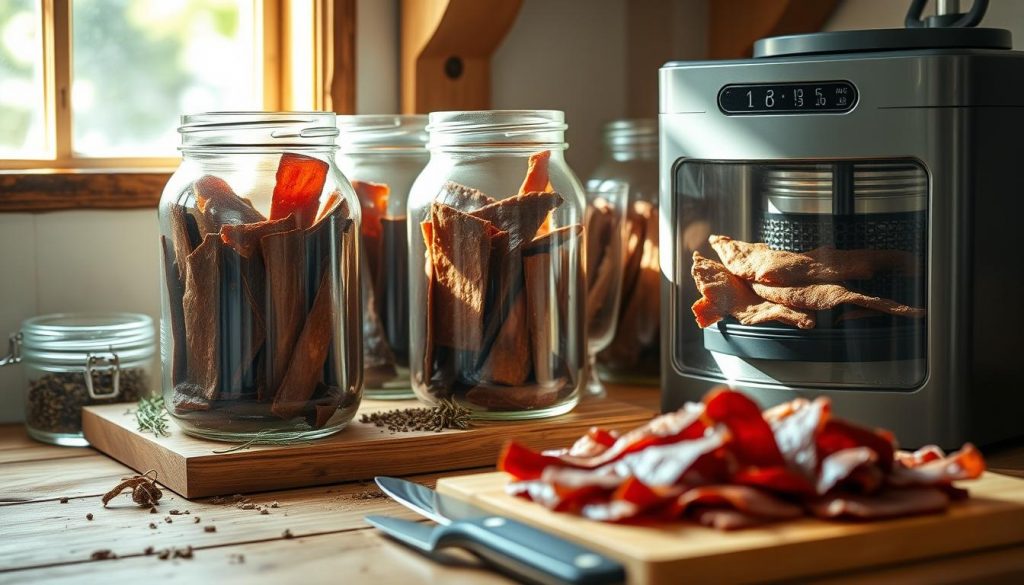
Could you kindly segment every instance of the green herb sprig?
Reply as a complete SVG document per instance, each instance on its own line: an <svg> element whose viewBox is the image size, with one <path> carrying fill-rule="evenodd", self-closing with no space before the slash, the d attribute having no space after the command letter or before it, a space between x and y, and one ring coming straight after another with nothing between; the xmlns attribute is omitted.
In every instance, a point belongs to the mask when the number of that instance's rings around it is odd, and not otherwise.
<svg viewBox="0 0 1024 585"><path fill-rule="evenodd" d="M152 432L156 438L169 436L167 412L162 395L152 397L144 397L139 399L135 414L139 432Z"/></svg>

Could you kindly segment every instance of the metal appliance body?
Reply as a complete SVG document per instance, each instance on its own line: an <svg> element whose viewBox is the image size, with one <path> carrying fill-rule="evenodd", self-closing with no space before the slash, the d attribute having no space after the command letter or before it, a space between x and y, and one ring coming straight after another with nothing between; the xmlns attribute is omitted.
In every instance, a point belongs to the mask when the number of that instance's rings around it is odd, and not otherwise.
<svg viewBox="0 0 1024 585"><path fill-rule="evenodd" d="M1020 251L1024 229L1024 170L1018 167L1024 133L1024 53L1000 49L919 49L764 57L745 60L669 63L660 70L660 208L662 292L662 409L669 410L698 399L709 389L722 383L743 390L767 406L801 396L828 395L842 416L895 431L905 447L935 443L950 449L968 441L985 444L1024 434L1024 392L1019 387L1024 368L1024 256ZM779 382L763 368L740 361L738 369L695 368L685 360L684 332L696 327L690 305L695 299L681 226L686 212L680 205L680 168L686 160L759 163L848 160L912 161L927 174L926 283L927 314L922 376L901 377L904 362L865 363L864 384L836 384L833 372L844 364L791 360L784 364L794 374ZM855 102L842 112L757 113L752 115L726 113L720 106L719 95L726 87L747 84L814 84L843 81L855 87ZM753 191L757 186L741 177L732 188ZM747 225L737 234L757 239ZM763 196L753 192L742 201L756 201Z"/></svg>

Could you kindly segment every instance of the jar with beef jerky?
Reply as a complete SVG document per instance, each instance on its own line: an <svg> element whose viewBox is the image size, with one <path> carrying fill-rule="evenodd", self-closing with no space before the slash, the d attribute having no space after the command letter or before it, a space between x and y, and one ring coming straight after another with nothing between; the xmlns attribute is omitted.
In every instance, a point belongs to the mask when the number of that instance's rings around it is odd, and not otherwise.
<svg viewBox="0 0 1024 585"><path fill-rule="evenodd" d="M124 313L69 313L38 316L24 321L19 332L11 337L9 356L0 358L0 366L19 363L24 367L26 384L25 407L25 422L29 436L39 441L66 446L88 446L82 430L82 407L125 402L136 403L140 397L149 397L156 382L155 335L152 319L147 315Z"/></svg>
<svg viewBox="0 0 1024 585"><path fill-rule="evenodd" d="M401 399L414 397L409 380L409 334L408 260L406 209L410 187L427 163L426 134L427 115L352 115L338 117L339 167L354 187L362 208L361 237L362 241L363 375L366 397L377 399Z"/></svg>
<svg viewBox="0 0 1024 585"><path fill-rule="evenodd" d="M181 127L183 162L165 186L159 209L161 262L163 391L167 408L187 434L228 441L286 442L312 439L338 432L353 418L362 394L360 279L358 266L360 206L351 186L334 164L337 130L333 113L229 113L184 115Z"/></svg>
<svg viewBox="0 0 1024 585"><path fill-rule="evenodd" d="M656 119L628 119L609 122L604 129L605 157L588 181L588 185L614 182L628 184L628 197L624 230L624 258L618 322L612 342L598 356L602 376L617 382L658 384L660 368L660 290L658 202L658 124Z"/></svg>
<svg viewBox="0 0 1024 585"><path fill-rule="evenodd" d="M410 371L416 396L429 403L448 397L470 409L478 419L540 418L567 412L576 405L583 380L585 289L583 260L584 238L584 191L564 159L566 125L562 111L472 111L430 113L428 128L431 161L412 187L409 204Z"/></svg>

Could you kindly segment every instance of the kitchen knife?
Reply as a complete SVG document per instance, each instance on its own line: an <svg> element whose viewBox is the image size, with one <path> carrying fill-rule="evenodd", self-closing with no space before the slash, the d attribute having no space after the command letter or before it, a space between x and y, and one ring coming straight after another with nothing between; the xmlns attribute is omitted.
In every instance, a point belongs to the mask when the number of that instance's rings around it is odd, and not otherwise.
<svg viewBox="0 0 1024 585"><path fill-rule="evenodd" d="M438 523L436 527L416 522L380 516L367 516L368 522L405 544L428 553L450 546L466 548L503 570L516 576L541 583L606 584L624 582L626 572L621 564L596 552L514 520L489 513L471 504L436 492L424 486L398 478L378 477L374 479L382 491L399 503Z"/></svg>

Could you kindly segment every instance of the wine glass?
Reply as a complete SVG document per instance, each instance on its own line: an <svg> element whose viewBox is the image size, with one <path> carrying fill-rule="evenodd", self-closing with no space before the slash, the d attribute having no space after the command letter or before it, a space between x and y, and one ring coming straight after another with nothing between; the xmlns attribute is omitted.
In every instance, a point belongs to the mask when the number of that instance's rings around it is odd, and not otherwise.
<svg viewBox="0 0 1024 585"><path fill-rule="evenodd" d="M622 289L623 249L625 218L629 187L627 183L613 180L592 180L587 183L587 208L585 214L586 235L587 323L587 350L588 354L586 395L599 398L606 394L606 390L597 373L596 356L612 342L619 315L619 308Z"/></svg>

